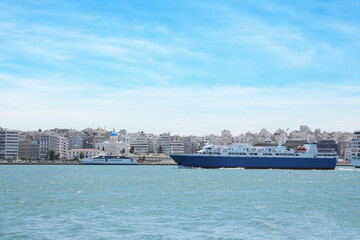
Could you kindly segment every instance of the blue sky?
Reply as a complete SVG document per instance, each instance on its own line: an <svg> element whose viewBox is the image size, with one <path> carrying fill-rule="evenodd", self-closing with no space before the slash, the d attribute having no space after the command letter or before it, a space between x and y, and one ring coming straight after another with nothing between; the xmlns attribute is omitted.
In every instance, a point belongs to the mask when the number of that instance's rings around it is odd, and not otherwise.
<svg viewBox="0 0 360 240"><path fill-rule="evenodd" d="M202 135L219 132L223 129L228 129L235 134L267 128L271 131L281 128L297 129L300 124L306 124L314 129L352 131L359 128L360 108L360 1L215 1L75 1L5 1L0 1L0 85L2 92L0 99L0 126L26 130L41 128L71 128L102 127L159 133L167 131L176 134L193 134Z"/></svg>

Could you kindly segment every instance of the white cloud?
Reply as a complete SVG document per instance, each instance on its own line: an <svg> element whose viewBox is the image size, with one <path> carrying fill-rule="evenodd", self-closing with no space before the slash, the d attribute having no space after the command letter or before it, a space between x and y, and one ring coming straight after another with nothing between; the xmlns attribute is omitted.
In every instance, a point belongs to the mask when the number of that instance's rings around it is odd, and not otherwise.
<svg viewBox="0 0 360 240"><path fill-rule="evenodd" d="M236 134L250 130L257 131L261 128L265 127L272 130L289 127L294 129L303 124L324 129L352 131L357 128L360 111L357 105L360 101L359 86L349 87L320 85L316 86L289 86L285 88L216 87L208 88L159 88L139 87L132 89L114 89L85 84L68 85L61 81L41 82L28 79L19 79L11 78L19 84L15 89L10 89L0 96L0 126L18 129L30 129L60 127L79 128L105 126L109 128L125 128L131 131L142 131L157 133L168 131L179 134L195 134L200 135L216 133L225 128Z"/></svg>

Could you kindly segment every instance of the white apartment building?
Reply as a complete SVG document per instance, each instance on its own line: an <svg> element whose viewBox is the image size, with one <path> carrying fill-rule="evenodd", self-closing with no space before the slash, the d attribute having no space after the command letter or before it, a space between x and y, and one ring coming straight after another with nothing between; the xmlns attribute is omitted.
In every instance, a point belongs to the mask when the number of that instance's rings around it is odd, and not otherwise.
<svg viewBox="0 0 360 240"><path fill-rule="evenodd" d="M68 143L68 139L66 137L60 136L57 140L57 151L60 155L59 159L68 159L69 157Z"/></svg>
<svg viewBox="0 0 360 240"><path fill-rule="evenodd" d="M170 141L170 153L184 153L185 151L185 142L183 140L179 139L174 139Z"/></svg>
<svg viewBox="0 0 360 240"><path fill-rule="evenodd" d="M169 154L170 152L170 133L162 133L164 134L160 134L158 139L157 140L155 146L155 152L157 153L160 146L161 146L162 150L162 153Z"/></svg>
<svg viewBox="0 0 360 240"><path fill-rule="evenodd" d="M0 128L0 159L13 159L18 157L18 149L19 135L17 131L13 131L6 129Z"/></svg>
<svg viewBox="0 0 360 240"><path fill-rule="evenodd" d="M141 155L148 154L149 150L149 138L145 133L141 132L137 133L133 133L129 135L130 145L134 147L134 153L143 154Z"/></svg>
<svg viewBox="0 0 360 240"><path fill-rule="evenodd" d="M186 147L187 149L186 142L182 138L175 136L171 137L170 133L162 133L164 134L160 134L159 137L156 142L155 147L155 152L157 153L158 150L161 145L162 151L162 153L166 154L175 153L182 153L186 152Z"/></svg>
<svg viewBox="0 0 360 240"><path fill-rule="evenodd" d="M145 163L152 164L176 164L176 162L171 158L167 155L165 154L151 153L153 154L146 155L145 158Z"/></svg>

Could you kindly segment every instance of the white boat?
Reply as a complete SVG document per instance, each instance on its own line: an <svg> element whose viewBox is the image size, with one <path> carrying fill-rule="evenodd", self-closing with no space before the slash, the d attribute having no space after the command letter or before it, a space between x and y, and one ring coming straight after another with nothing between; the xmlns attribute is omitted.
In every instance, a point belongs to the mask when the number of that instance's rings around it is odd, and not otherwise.
<svg viewBox="0 0 360 240"><path fill-rule="evenodd" d="M350 149L350 156L351 164L355 167L360 168L360 131L355 131L354 134L354 136L352 140L349 145Z"/></svg>
<svg viewBox="0 0 360 240"><path fill-rule="evenodd" d="M82 164L91 165L138 165L138 162L132 159L125 156L121 156L103 155L98 155L100 156L95 156L90 158L82 159L80 160Z"/></svg>

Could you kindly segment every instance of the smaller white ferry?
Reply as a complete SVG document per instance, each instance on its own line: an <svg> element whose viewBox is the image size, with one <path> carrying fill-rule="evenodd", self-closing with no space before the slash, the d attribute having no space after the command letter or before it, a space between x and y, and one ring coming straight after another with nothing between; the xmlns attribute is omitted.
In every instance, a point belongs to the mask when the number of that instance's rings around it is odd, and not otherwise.
<svg viewBox="0 0 360 240"><path fill-rule="evenodd" d="M95 156L90 158L82 159L80 160L82 164L91 165L138 165L138 162L132 159L125 156L121 156L105 155L98 155L100 156Z"/></svg>

